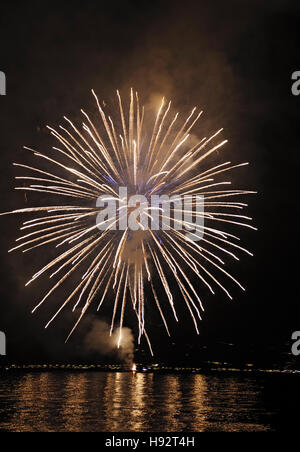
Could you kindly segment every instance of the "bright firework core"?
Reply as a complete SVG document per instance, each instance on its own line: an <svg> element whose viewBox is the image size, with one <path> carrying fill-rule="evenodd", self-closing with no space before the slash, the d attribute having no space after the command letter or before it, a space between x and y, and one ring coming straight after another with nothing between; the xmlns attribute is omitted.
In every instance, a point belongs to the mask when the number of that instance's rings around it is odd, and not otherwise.
<svg viewBox="0 0 300 452"><path fill-rule="evenodd" d="M251 253L237 243L239 238L225 230L228 223L254 229L248 222L252 219L240 213L248 205L236 200L253 191L228 189L231 182L218 179L229 171L248 164L221 163L213 167L206 167L209 156L222 148L226 140L214 144L222 130L198 140L190 133L202 114L195 107L185 120L180 120L178 113L172 115L171 104L163 99L151 126L137 95L131 89L128 117L125 113L120 95L117 90L118 112L113 118L104 112L95 93L99 115L92 121L87 113L81 110L84 120L80 129L66 117L67 127L59 125L59 130L48 127L58 144L47 154L25 147L46 164L47 168L14 163L28 173L15 178L30 184L15 189L48 194L50 201L47 206L20 209L9 213L35 213L35 218L24 222L21 228L26 233L17 239L18 245L10 249L25 252L51 244L57 248L57 257L33 275L27 286L45 273L56 282L32 311L36 311L74 271L78 277L78 283L45 327L48 327L63 309L72 303L73 311L79 312L78 319L68 337L72 334L94 300L99 310L105 301L112 303L111 335L118 317L120 347L126 305L130 304L136 315L139 328L138 342L145 335L152 353L149 337L146 330L145 303L154 303L170 336L165 311L168 304L176 320L178 319L171 288L175 286L190 313L197 333L203 305L189 275L194 274L210 292L214 294L214 286L218 286L231 298L230 294L218 278L218 274L224 274L243 289L240 283L224 269L223 255L238 259L236 252ZM162 288L165 294L165 300L156 295Z"/></svg>

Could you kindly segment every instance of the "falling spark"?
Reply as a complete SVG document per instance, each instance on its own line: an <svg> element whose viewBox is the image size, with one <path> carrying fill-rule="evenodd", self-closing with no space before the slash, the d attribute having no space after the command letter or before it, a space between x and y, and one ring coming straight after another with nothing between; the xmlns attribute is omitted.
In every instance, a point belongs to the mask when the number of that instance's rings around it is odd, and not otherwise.
<svg viewBox="0 0 300 452"><path fill-rule="evenodd" d="M111 334L114 328L115 321L118 311L120 329L118 343L120 348L122 340L122 329L126 305L131 304L137 318L139 329L138 341L144 334L152 354L150 339L146 331L145 304L154 301L168 335L170 335L166 314L168 304L177 322L178 317L171 287L177 286L189 311L197 333L203 305L191 276L195 275L210 292L214 293L212 286L219 286L231 300L231 295L218 278L218 274L223 274L244 290L241 284L225 270L222 255L226 255L238 260L233 250L253 255L249 251L235 243L239 238L222 228L229 224L256 229L247 222L252 219L239 213L248 205L234 200L240 196L256 192L246 190L224 189L231 181L215 181L215 177L247 164L232 165L229 161L210 168L204 165L211 154L222 150L226 140L212 144L222 132L222 128L208 138L203 138L196 144L191 142L190 132L202 114L195 107L180 126L178 113L173 117L170 112L171 104L162 99L151 134L145 124L144 108L140 106L138 94L130 93L129 115L127 120L119 90L117 94L120 127L116 126L112 118L105 113L93 89L102 125L97 128L85 111L81 110L84 117L81 130L65 117L66 127L59 125L59 131L48 126L49 131L59 143L59 147L53 147L56 157L45 154L28 147L23 147L37 158L46 162L48 170L18 163L13 165L27 171L28 175L15 177L28 186L17 186L16 190L37 192L55 196L55 205L20 209L8 213L32 213L36 218L24 222L21 229L25 234L16 239L17 244L9 252L20 249L23 253L47 245L56 246L57 256L31 277L26 286L47 272L51 278L61 275L48 292L35 307L32 312L41 307L48 297L76 271L78 284L47 323L47 328L62 310L73 301L73 310L80 311L78 319L68 337L73 333L94 300L98 299L98 311L106 299L110 299L113 291ZM119 198L118 187L133 187L133 194L145 195L148 199L154 194L189 198L191 212L193 208L193 196L201 196L205 210L199 214L206 220L202 227L203 237L200 243L191 241L184 232L172 227L155 231L143 227L142 216L152 219L151 212L145 208L137 220L139 228L135 231L112 229L111 225L100 231L95 219L101 210L95 203L100 195L124 204L124 199ZM123 205L118 209L117 224L130 214L129 205ZM159 213L162 223L169 218L162 206ZM158 288L165 290L165 300L158 296ZM61 204L63 197L68 198L68 205ZM188 221L183 221L184 226L188 229Z"/></svg>

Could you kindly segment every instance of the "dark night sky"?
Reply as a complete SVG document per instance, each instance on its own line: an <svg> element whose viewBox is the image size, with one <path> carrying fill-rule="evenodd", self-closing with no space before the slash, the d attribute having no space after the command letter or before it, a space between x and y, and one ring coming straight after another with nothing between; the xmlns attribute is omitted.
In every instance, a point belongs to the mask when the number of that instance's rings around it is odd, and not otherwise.
<svg viewBox="0 0 300 452"><path fill-rule="evenodd" d="M300 5L298 1L175 1L87 1L83 2L2 2L0 22L0 69L7 75L7 96L0 96L1 212L24 206L24 196L13 191L15 170L10 163L29 159L22 149L23 145L44 147L51 142L45 130L45 124L57 125L64 114L76 119L82 107L94 109L90 89L94 88L102 99L110 99L118 87L124 96L132 85L146 101L154 94L164 94L173 100L178 110L198 106L205 110L205 117L199 125L200 132L224 127L224 134L229 140L223 157L237 163L249 161L252 166L235 174L234 184L259 191L249 200L250 210L259 231L242 233L244 243L255 253L254 259L242 256L240 263L230 265L230 269L247 287L246 294L234 289L234 301L229 302L220 291L213 298L199 285L206 309L200 329L200 340L192 331L190 320L184 312L181 326L170 323L174 334L172 341L167 340L155 316L150 320L158 358L170 352L177 356L184 356L187 350L201 342L228 341L247 347L253 342L263 351L268 344L283 347L295 330L300 330L300 306L298 292L297 234L300 148L299 131L300 98L291 94L291 73L300 69L299 42ZM6 254L15 239L20 220L16 217L1 217L0 276L1 282L0 329L7 333L10 359L75 359L79 344L88 326L84 325L68 346L62 344L73 320L66 312L51 330L45 332L43 324L53 310L51 305L33 317L29 312L44 291L43 281L25 291L23 287L42 257L35 255ZM129 314L127 325L131 326L132 318Z"/></svg>

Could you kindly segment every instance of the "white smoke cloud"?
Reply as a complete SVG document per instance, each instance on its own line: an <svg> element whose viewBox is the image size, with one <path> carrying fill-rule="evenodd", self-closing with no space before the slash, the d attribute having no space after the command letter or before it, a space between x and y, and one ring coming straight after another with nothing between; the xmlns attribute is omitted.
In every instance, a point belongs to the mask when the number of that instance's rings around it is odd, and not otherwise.
<svg viewBox="0 0 300 452"><path fill-rule="evenodd" d="M119 349L118 346L120 332L119 328L115 329L110 337L110 325L101 320L94 320L90 330L87 334L84 341L84 347L90 352L97 352L102 355L115 355L125 363L129 365L133 363L134 353L134 337L131 329L124 327L122 329L122 339Z"/></svg>

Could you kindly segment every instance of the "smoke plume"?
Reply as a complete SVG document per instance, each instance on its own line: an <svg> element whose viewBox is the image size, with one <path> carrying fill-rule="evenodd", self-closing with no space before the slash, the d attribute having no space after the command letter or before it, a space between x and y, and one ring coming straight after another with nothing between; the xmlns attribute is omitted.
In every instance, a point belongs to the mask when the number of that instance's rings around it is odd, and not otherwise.
<svg viewBox="0 0 300 452"><path fill-rule="evenodd" d="M134 337L131 329L124 327L122 329L122 339L119 349L118 346L120 331L118 327L110 336L110 326L102 320L94 320L90 330L85 337L84 346L88 352L95 352L105 356L110 355L115 356L126 364L132 364L134 355Z"/></svg>

